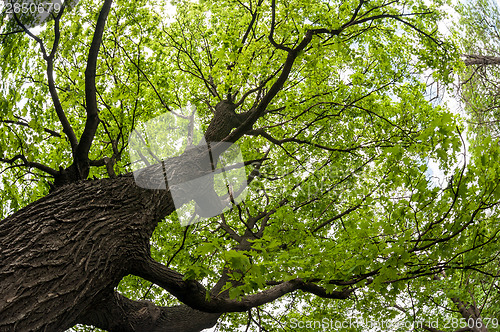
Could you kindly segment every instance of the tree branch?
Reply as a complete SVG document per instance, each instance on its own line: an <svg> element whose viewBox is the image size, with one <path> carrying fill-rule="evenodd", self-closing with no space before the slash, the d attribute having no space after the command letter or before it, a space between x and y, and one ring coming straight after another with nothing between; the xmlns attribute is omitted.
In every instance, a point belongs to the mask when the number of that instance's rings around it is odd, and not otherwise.
<svg viewBox="0 0 500 332"><path fill-rule="evenodd" d="M366 13L356 20L356 15L364 2L362 0L350 20L337 29L329 29L323 28L307 30L304 37L294 49L277 43L274 39L275 19L275 13L276 7L275 0L272 0L271 9L271 28L268 38L271 44L276 48L287 52L288 54L282 68L281 73L265 95L262 98L254 110L241 125L228 135L223 141L228 142L234 142L251 130L253 125L265 112L267 107L275 97L282 89L290 74L294 63L301 52L305 50L312 40L315 35L326 34L332 36L339 35L348 28L353 26L384 19L393 19L413 29L419 33L424 35L440 46L442 44L427 32L423 31L413 24L403 19L402 17L414 15L422 15L429 14L428 12L420 13L393 15L395 14L380 14L362 18Z"/></svg>
<svg viewBox="0 0 500 332"><path fill-rule="evenodd" d="M474 65L496 65L500 64L500 57L484 55L466 54L464 56L465 58L464 62L467 66Z"/></svg>
<svg viewBox="0 0 500 332"><path fill-rule="evenodd" d="M114 292L78 319L79 324L92 325L110 332L134 332L138 331L159 332L198 332L204 329L209 328L216 324L220 314L216 313L207 313L192 309L185 305L167 307L157 306L148 301L136 301L129 299L119 293Z"/></svg>
<svg viewBox="0 0 500 332"><path fill-rule="evenodd" d="M22 126L27 127L31 129L34 129L30 127L29 123L22 121L4 120L0 120L1 123L13 124ZM46 128L42 129L47 133L54 137L61 138L61 134L53 130Z"/></svg>
<svg viewBox="0 0 500 332"><path fill-rule="evenodd" d="M59 98L56 88L53 75L54 65L53 61L55 53L57 50L60 38L59 21L64 9L64 5L60 12L54 19L54 42L50 53L48 55L42 40L31 32L19 19L16 14L14 17L18 25L23 29L26 34L38 43L44 59L47 64L47 68L46 72L49 90L54 106L56 113L63 128L63 131L69 139L73 154L78 144L76 136L66 116Z"/></svg>
<svg viewBox="0 0 500 332"><path fill-rule="evenodd" d="M344 299L348 298L354 289L345 289L341 291L328 292L320 286L310 283L298 278L279 283L272 287L255 294L245 296L238 300L228 299L226 293L220 294L210 294L206 288L197 281L189 280L185 280L183 275L170 269L148 257L136 269L134 274L154 283L163 288L173 295L182 302L194 309L206 312L216 313L229 312L243 312L255 307L271 302L287 294L296 290L300 290L311 293L324 298Z"/></svg>
<svg viewBox="0 0 500 332"><path fill-rule="evenodd" d="M41 164L37 162L32 162L28 161L26 157L21 154L19 154L10 159L4 158L0 158L0 162L3 162L14 165L15 161L19 160L23 160L23 164L15 165L16 166L20 167L22 166L35 168L40 170L50 175L55 176L59 173L55 170L48 166Z"/></svg>
<svg viewBox="0 0 500 332"><path fill-rule="evenodd" d="M272 14L271 21L271 26L268 38L272 45L276 48L287 52L291 52L293 50L292 49L282 44L278 44L274 39L274 31L276 23L275 22L275 17L276 7L275 0L272 0L271 9L271 16Z"/></svg>
<svg viewBox="0 0 500 332"><path fill-rule="evenodd" d="M107 18L111 8L112 0L105 0L100 12L89 51L86 70L85 71L85 89L86 111L87 115L85 127L75 154L75 162L82 178L86 178L88 171L88 167L87 163L89 151L98 126L99 122L95 81L97 65L97 59Z"/></svg>

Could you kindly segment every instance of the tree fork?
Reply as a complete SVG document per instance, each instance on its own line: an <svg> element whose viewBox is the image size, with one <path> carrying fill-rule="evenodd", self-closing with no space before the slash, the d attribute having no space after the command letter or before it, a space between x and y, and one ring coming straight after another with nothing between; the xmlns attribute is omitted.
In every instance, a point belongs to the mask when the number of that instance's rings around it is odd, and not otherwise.
<svg viewBox="0 0 500 332"><path fill-rule="evenodd" d="M139 265L145 257L149 257L149 240L158 222L175 210L169 190L146 190L136 186L132 173L111 179L77 181L67 178L70 183L57 188L48 195L20 210L0 222L0 263L0 278L2 282L0 286L0 331L63 331L79 322L85 322L99 314L89 315L92 309L112 300L113 290L123 277L133 272L132 267ZM227 103L220 102L215 109L224 108L215 113L206 135L207 141L213 141L228 134L239 122L233 117L228 117ZM163 308L162 318L182 309ZM206 317L211 322L221 314L203 314L199 317ZM130 302L129 307L133 309L139 306Z"/></svg>

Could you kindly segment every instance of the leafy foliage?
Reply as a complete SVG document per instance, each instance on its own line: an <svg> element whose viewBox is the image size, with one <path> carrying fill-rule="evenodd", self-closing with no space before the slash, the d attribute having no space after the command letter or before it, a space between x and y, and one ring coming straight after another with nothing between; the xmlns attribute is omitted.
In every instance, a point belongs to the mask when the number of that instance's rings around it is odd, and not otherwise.
<svg viewBox="0 0 500 332"><path fill-rule="evenodd" d="M246 201L221 216L185 228L180 226L174 213L159 224L151 240L151 257L184 275L184 280L199 280L209 289L216 284L224 270L231 278L222 289L234 300L259 292L271 285L298 278L324 288L327 294L355 287L355 295L345 300L328 300L300 290L245 313L225 314L218 327L224 331L237 331L242 326L259 325L268 330L289 329L293 322L327 318L344 322L349 316L375 320L446 321L460 314L441 310L441 306L452 306L455 298L470 304L470 294L488 283L497 288L498 264L498 222L496 206L500 200L498 145L489 135L478 138L465 154L465 120L447 108L433 104L423 77L430 70L435 81L450 85L462 65L458 46L438 33L437 22L445 17L442 1L366 1L243 1L174 1L175 16L164 18L169 4L118 1L112 6L100 50L96 84L100 122L90 153L90 178L110 177L102 158L111 158L114 172L121 175L131 170L126 152L129 135L138 124L166 112L189 115L188 105L195 105L206 129L220 100L235 102L238 115L255 110L285 69L290 54L285 50L295 48L309 31L323 28L331 33L314 35L307 47L300 51L285 81L262 115L238 142L246 160L264 160L261 165L247 164L247 174L254 174ZM47 194L52 180L38 163L56 171L72 164L71 141L61 128L46 82L46 64L35 41L22 33L7 34L14 28L4 24L0 50L2 57L0 158L8 165L2 174L3 217ZM54 74L59 98L77 138L85 129L85 67L100 2L83 0L61 17L60 40L54 60ZM132 299L147 299L166 307L180 302L160 288L132 275L123 279L117 290ZM55 21L49 21L37 35L49 51L55 41ZM479 290L474 300L487 302L482 317L495 317L499 312L487 291ZM438 184L432 176L431 161L445 171L448 183ZM466 24L477 24L472 7L464 8ZM477 34L486 45L487 31L477 30ZM357 326L345 331L364 331L367 327ZM25 157L12 160L18 153Z"/></svg>

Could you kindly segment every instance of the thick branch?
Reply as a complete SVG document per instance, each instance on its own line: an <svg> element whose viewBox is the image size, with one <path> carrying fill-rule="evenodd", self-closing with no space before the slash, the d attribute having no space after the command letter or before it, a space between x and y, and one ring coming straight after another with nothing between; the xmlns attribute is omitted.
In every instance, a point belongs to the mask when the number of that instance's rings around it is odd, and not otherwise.
<svg viewBox="0 0 500 332"><path fill-rule="evenodd" d="M216 313L206 313L192 309L185 305L169 307L156 306L152 303L148 301L133 301L115 292L111 294L103 301L79 319L79 323L88 325L92 325L110 332L134 332L138 331L159 332L198 332L204 329L209 328L216 324L220 314Z"/></svg>
<svg viewBox="0 0 500 332"><path fill-rule="evenodd" d="M89 151L99 123L97 101L95 81L97 64L97 59L107 18L112 4L112 0L105 0L100 12L95 29L93 39L89 51L86 70L85 73L85 92L87 117L85 127L76 151L75 162L79 168L81 178L86 178L88 171L88 165L84 165L87 161Z"/></svg>
<svg viewBox="0 0 500 332"><path fill-rule="evenodd" d="M468 66L473 65L499 65L500 63L500 57L484 55L476 55L470 54L468 55L464 55L465 57L464 63Z"/></svg>
<svg viewBox="0 0 500 332"><path fill-rule="evenodd" d="M463 301L458 298L450 298L454 302L463 318L471 325L468 326L473 326L469 330L473 332L488 332L486 325L482 320L480 311L474 305L470 305Z"/></svg>
<svg viewBox="0 0 500 332"><path fill-rule="evenodd" d="M315 35L321 35L326 34L332 36L339 35L345 30L350 27L379 20L388 19L393 19L408 26L414 30L430 39L437 44L441 46L441 43L428 33L420 29L410 22L401 18L405 16L430 14L427 12L423 13L392 15L394 14L382 14L366 17L360 16L359 19L355 19L362 4L356 9L355 14L350 20L337 29L328 29L324 28L308 30L302 40L293 48L278 43L274 40L275 16L275 1L273 0L271 5L272 15L271 29L268 38L271 44L276 48L287 52L288 55L284 63L280 75L272 85L269 90L263 97L254 110L240 126L224 139L225 142L234 142L251 130L254 124L265 112L268 106L271 102L282 89L290 74L294 63L301 52L305 50L312 40Z"/></svg>
<svg viewBox="0 0 500 332"><path fill-rule="evenodd" d="M0 162L3 162L8 163L14 165L15 161L19 160L19 159L23 161L23 164L16 165L13 167L18 166L22 166L35 168L40 170L50 175L55 176L59 173L58 172L50 167L36 162L32 162L28 161L26 157L21 154L19 154L10 159L2 158L0 158Z"/></svg>
<svg viewBox="0 0 500 332"><path fill-rule="evenodd" d="M47 76L50 94L53 101L54 106L57 115L63 127L63 131L67 136L71 146L73 153L74 153L78 143L77 139L72 127L67 118L59 98L56 88L53 75L54 66L53 63L53 58L49 57L47 60Z"/></svg>
<svg viewBox="0 0 500 332"><path fill-rule="evenodd" d="M299 278L280 283L259 293L245 296L240 300L229 299L224 296L208 296L209 293L205 287L196 281L187 281L183 280L183 275L166 267L150 258L146 258L141 266L136 269L135 274L162 287L181 301L194 309L206 312L218 313L227 312L243 312L255 307L271 302L283 296L296 290L302 290L324 298L347 299L354 289L345 289L341 291L328 292L320 286L306 282Z"/></svg>

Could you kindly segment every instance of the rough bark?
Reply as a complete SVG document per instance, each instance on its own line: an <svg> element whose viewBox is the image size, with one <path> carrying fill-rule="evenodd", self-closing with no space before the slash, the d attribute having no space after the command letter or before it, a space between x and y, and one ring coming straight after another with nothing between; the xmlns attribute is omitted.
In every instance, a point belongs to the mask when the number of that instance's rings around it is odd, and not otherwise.
<svg viewBox="0 0 500 332"><path fill-rule="evenodd" d="M479 55L471 54L469 55L464 55L465 57L464 63L469 66L472 65L496 65L500 64L500 57L484 55Z"/></svg>
<svg viewBox="0 0 500 332"><path fill-rule="evenodd" d="M230 299L227 291L219 292L229 279L227 271L222 271L220 279L211 291L196 281L184 280L183 275L153 260L149 251L150 238L158 222L175 210L170 191L177 183L169 183L166 190L140 188L131 173L123 176L108 179L79 181L59 188L0 222L0 249L0 331L62 331L78 323L93 325L111 331L198 331L214 325L223 312L242 312L274 300L290 292L301 290L324 298L345 299L353 292L353 288L330 292L312 283L299 279L272 283L270 288L237 300ZM114 291L120 280L128 274L137 275L158 285L180 300L184 305L172 307L160 307L146 301L135 301L127 299ZM207 174L207 167L191 167L200 156L194 149L168 162L167 173L173 168L180 170L177 178L180 183L194 176ZM227 136L233 127L241 122L227 115L227 108L222 112L216 112L213 122L220 124L205 135L207 141ZM157 181L157 175L162 168L160 164L151 166L139 176ZM245 233L240 239L243 246L250 234ZM185 193L184 202L197 198ZM216 154L221 152L214 146ZM217 107L228 106L220 103Z"/></svg>
<svg viewBox="0 0 500 332"><path fill-rule="evenodd" d="M80 323L97 325L106 330L112 332L135 332L139 331L158 332L197 332L215 325L221 313L207 313L195 310L185 305L165 308L152 305L150 301L133 301L119 294L115 293L109 295L106 300L100 303L84 316L80 318Z"/></svg>
<svg viewBox="0 0 500 332"><path fill-rule="evenodd" d="M205 314L184 306L171 308L158 308L148 311L152 304L127 300L114 293L113 289L125 275L135 272L149 257L149 240L158 222L164 217L173 212L175 208L168 190L157 190L143 189L137 186L132 174L110 179L81 181L60 187L45 197L18 211L0 222L0 314L0 331L63 331L79 322L99 324L114 331L141 330L138 320L134 323L133 315L150 314L153 319L159 313L156 322L161 325L147 331L179 331L181 325L183 331L200 331L200 326L207 327L213 325L220 314ZM212 130L218 137L227 135L233 126L225 125L226 121L216 118L221 130ZM124 309L124 305L132 311L132 317L108 316L117 308ZM183 324L181 317L187 310L192 313ZM131 327L125 330L124 324ZM213 139L210 134L206 140ZM168 327L169 322L176 323Z"/></svg>
<svg viewBox="0 0 500 332"><path fill-rule="evenodd" d="M488 329L486 325L482 320L480 311L475 305L471 305L457 298L450 298L454 302L463 318L470 328L470 332L488 332Z"/></svg>
<svg viewBox="0 0 500 332"><path fill-rule="evenodd" d="M132 175L93 181L73 181L87 177L88 151L98 124L92 99L88 111L85 132L75 152L74 164L65 170L60 170L54 184L57 188L47 196L33 203L0 222L0 281L0 331L63 331L77 323L91 324L112 331L199 331L214 324L222 312L243 311L270 302L283 295L299 289L326 298L346 299L353 291L354 287L331 293L314 284L297 279L277 283L262 292L245 297L240 301L230 300L225 292L218 292L228 279L225 272L211 293L195 281L184 281L181 275L151 260L149 252L149 240L158 222L175 210L169 190L143 189L137 186ZM205 134L206 142L235 142L249 131L285 83L299 53L305 49L315 35L323 34L336 35L350 26L391 16L378 15L351 21L337 30L318 29L309 31L294 49L284 49L288 54L279 76L262 98L249 112L242 114L235 113L236 106L230 98L217 104L213 118ZM151 303L126 299L113 290L124 276L133 273L162 286L187 305L165 308L155 306ZM97 55L98 47L94 47L94 52L89 53L89 66L86 72L86 93L94 94L92 59ZM182 171L178 178L182 180L208 171L204 169L176 167ZM165 175L161 165L154 165L143 176L147 177L156 174ZM106 0L99 17L99 27L103 25L110 0ZM176 162L190 164L191 156L178 158ZM93 39L99 41L103 32L98 28ZM172 189L175 183L169 183L168 188ZM185 201L193 198L186 194Z"/></svg>
<svg viewBox="0 0 500 332"><path fill-rule="evenodd" d="M126 176L111 180L83 181L63 187L12 215L0 223L1 252L0 285L0 331L61 331L74 325L79 317L98 302L103 301L123 277L131 272L129 268L148 255L149 239L157 223L164 213L174 209L164 192L142 190L135 185L132 177Z"/></svg>

